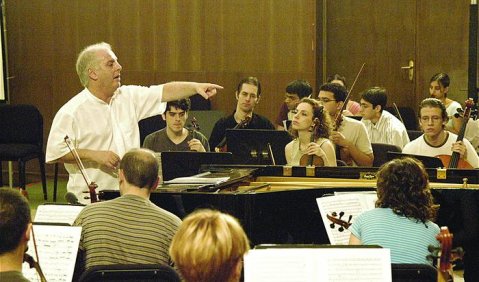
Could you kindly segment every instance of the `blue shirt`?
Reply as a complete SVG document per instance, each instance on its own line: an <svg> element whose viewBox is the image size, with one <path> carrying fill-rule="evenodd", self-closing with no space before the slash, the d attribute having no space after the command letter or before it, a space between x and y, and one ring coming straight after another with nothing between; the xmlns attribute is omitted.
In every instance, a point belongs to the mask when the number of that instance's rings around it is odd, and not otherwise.
<svg viewBox="0 0 479 282"><path fill-rule="evenodd" d="M430 254L427 246L432 245L438 247L439 243L435 237L440 231L438 225L430 221L425 223L394 214L392 210L388 208L376 208L360 214L354 221L349 229L353 235L357 237L364 245L378 245L391 250L391 263L406 263L431 264L432 262L425 257Z"/></svg>

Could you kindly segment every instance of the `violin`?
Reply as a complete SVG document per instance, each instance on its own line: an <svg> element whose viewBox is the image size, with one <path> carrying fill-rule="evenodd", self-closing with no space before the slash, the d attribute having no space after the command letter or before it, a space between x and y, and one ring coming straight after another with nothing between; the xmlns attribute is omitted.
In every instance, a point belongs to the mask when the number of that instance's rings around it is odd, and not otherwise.
<svg viewBox="0 0 479 282"><path fill-rule="evenodd" d="M215 150L217 152L227 152L226 137L226 133L224 137L221 141L216 147ZM251 117L247 116L237 124L233 129L243 129L248 125L251 120Z"/></svg>
<svg viewBox="0 0 479 282"><path fill-rule="evenodd" d="M45 276L40 266L39 261L38 251L37 248L36 241L34 233L34 229L33 226L31 230L32 234L32 239L34 247L35 254L37 258L37 261L30 255L25 252L24 254L23 261L24 262L28 263L30 268L35 268L36 271L40 277L40 281L42 282L46 282L47 281Z"/></svg>
<svg viewBox="0 0 479 282"><path fill-rule="evenodd" d="M348 221L343 220L341 219L344 215L345 214L342 210L339 214L339 218L337 212L333 212L330 216L329 214L326 215L329 221L331 221L330 228L334 229L336 224L337 225L339 226L338 230L339 232L343 232L344 230L349 228L351 225L352 215L349 215L348 220Z"/></svg>
<svg viewBox="0 0 479 282"><path fill-rule="evenodd" d="M303 166L324 166L324 160L320 157L316 155L312 154L312 155L305 154L301 157L300 161L300 165ZM315 142L315 137L319 128L320 122L319 118L315 118L313 121L313 125L310 129L311 135L310 140L311 144Z"/></svg>
<svg viewBox="0 0 479 282"><path fill-rule="evenodd" d="M89 179L82 162L76 149L73 145L71 141L68 136L65 136L64 140L68 148L74 157L76 163L79 169L81 174L87 185L89 192L91 203L94 203L98 201L97 195L96 192L96 188L98 188L98 185L94 182Z"/></svg>
<svg viewBox="0 0 479 282"><path fill-rule="evenodd" d="M343 111L345 110L350 97L350 95L365 65L365 63L363 63L354 80L349 90L340 110L337 112L334 123L334 131L338 131L343 121ZM339 156L337 153L337 158L343 160L346 164L350 166L353 164L353 160L348 150L344 148L337 146L337 148L336 152L339 152Z"/></svg>
<svg viewBox="0 0 479 282"><path fill-rule="evenodd" d="M443 164L449 168L470 169L474 168L465 160L460 158L460 154L457 152L453 152L451 156L447 155L441 155L437 156L442 160ZM472 98L465 101L465 110L463 113L463 123L457 137L456 142L464 140L464 138L466 127L468 121L471 116L472 108L474 106L474 102Z"/></svg>

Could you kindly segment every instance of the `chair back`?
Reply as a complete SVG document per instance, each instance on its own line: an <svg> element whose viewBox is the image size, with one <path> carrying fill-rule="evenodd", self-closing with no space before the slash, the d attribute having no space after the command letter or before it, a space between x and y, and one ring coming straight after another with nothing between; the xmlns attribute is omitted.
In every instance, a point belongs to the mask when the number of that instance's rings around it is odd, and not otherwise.
<svg viewBox="0 0 479 282"><path fill-rule="evenodd" d="M165 127L166 127L166 123L163 119L161 115L157 115L150 117L140 120L138 124L139 125L140 137L140 146L142 146L143 142L147 135L148 135Z"/></svg>
<svg viewBox="0 0 479 282"><path fill-rule="evenodd" d="M395 282L437 282L437 272L435 268L430 265L424 264L391 264L392 274L392 281Z"/></svg>
<svg viewBox="0 0 479 282"><path fill-rule="evenodd" d="M95 266L87 270L80 276L79 281L82 282L105 281L138 281L142 282L151 281L174 282L180 282L179 276L173 268L167 265L153 264L116 264L112 265Z"/></svg>
<svg viewBox="0 0 479 282"><path fill-rule="evenodd" d="M388 160L387 152L389 151L394 152L402 152L401 148L395 145L390 144L376 143L371 143L373 151L374 156L373 167L379 167L383 164L387 162Z"/></svg>
<svg viewBox="0 0 479 282"><path fill-rule="evenodd" d="M406 128L408 130L417 130L418 128L418 118L414 110L410 107L398 107L399 112ZM396 111L393 107L386 107L385 110L386 110L394 115L399 119L399 116Z"/></svg>
<svg viewBox="0 0 479 282"><path fill-rule="evenodd" d="M43 118L39 110L34 105L11 105L7 104L0 106L0 126L1 130L0 139L1 144L15 143L18 144L31 144L38 145L41 149L43 146Z"/></svg>

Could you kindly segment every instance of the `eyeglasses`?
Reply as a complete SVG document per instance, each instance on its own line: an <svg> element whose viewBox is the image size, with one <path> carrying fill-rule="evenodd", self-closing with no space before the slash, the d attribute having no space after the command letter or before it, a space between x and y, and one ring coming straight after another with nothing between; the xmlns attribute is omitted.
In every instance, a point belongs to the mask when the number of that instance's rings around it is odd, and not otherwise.
<svg viewBox="0 0 479 282"><path fill-rule="evenodd" d="M335 99L331 99L327 98L318 97L317 101L318 100L323 103L327 103L332 101L336 101Z"/></svg>

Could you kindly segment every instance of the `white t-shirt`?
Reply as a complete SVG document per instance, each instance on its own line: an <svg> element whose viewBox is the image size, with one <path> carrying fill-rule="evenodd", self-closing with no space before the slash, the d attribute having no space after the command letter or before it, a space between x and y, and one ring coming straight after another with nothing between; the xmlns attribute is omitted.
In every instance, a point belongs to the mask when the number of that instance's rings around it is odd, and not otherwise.
<svg viewBox="0 0 479 282"><path fill-rule="evenodd" d="M358 149L360 151L366 154L372 154L373 152L370 140L366 129L364 124L360 121L348 117L344 117L340 127L338 131L344 135L345 139L351 141ZM353 165L357 165L353 160Z"/></svg>
<svg viewBox="0 0 479 282"><path fill-rule="evenodd" d="M461 104L455 101L452 101L448 107L446 109L447 114L449 119L446 125L446 126L451 127L453 127L453 117L457 112L458 109L462 109L462 108Z"/></svg>
<svg viewBox="0 0 479 282"><path fill-rule="evenodd" d="M147 117L163 113L166 107L166 103L162 103L163 85L149 87L137 86L122 86L116 91L109 104L99 99L86 88L63 105L55 116L48 139L46 150L46 162L54 161L70 152L64 141L65 136L69 137L76 149L86 149L106 151L112 151L121 157L131 149L140 147L140 141L138 121ZM119 189L117 172L93 162L84 162L85 171L90 180L98 185L97 191L108 189ZM82 191L88 191L87 186L76 164L64 164L69 174L67 190L75 194L81 203L89 203Z"/></svg>
<svg viewBox="0 0 479 282"><path fill-rule="evenodd" d="M407 144L403 149L403 153L419 155L428 156L448 155L452 155L452 149L451 151L452 144L456 142L457 138L457 135L447 131L448 137L445 143L441 146L437 147L433 147L425 142L424 134ZM477 168L479 167L479 158L474 148L471 144L467 139L463 139L463 143L465 144L467 151L467 157L466 159L472 167Z"/></svg>

